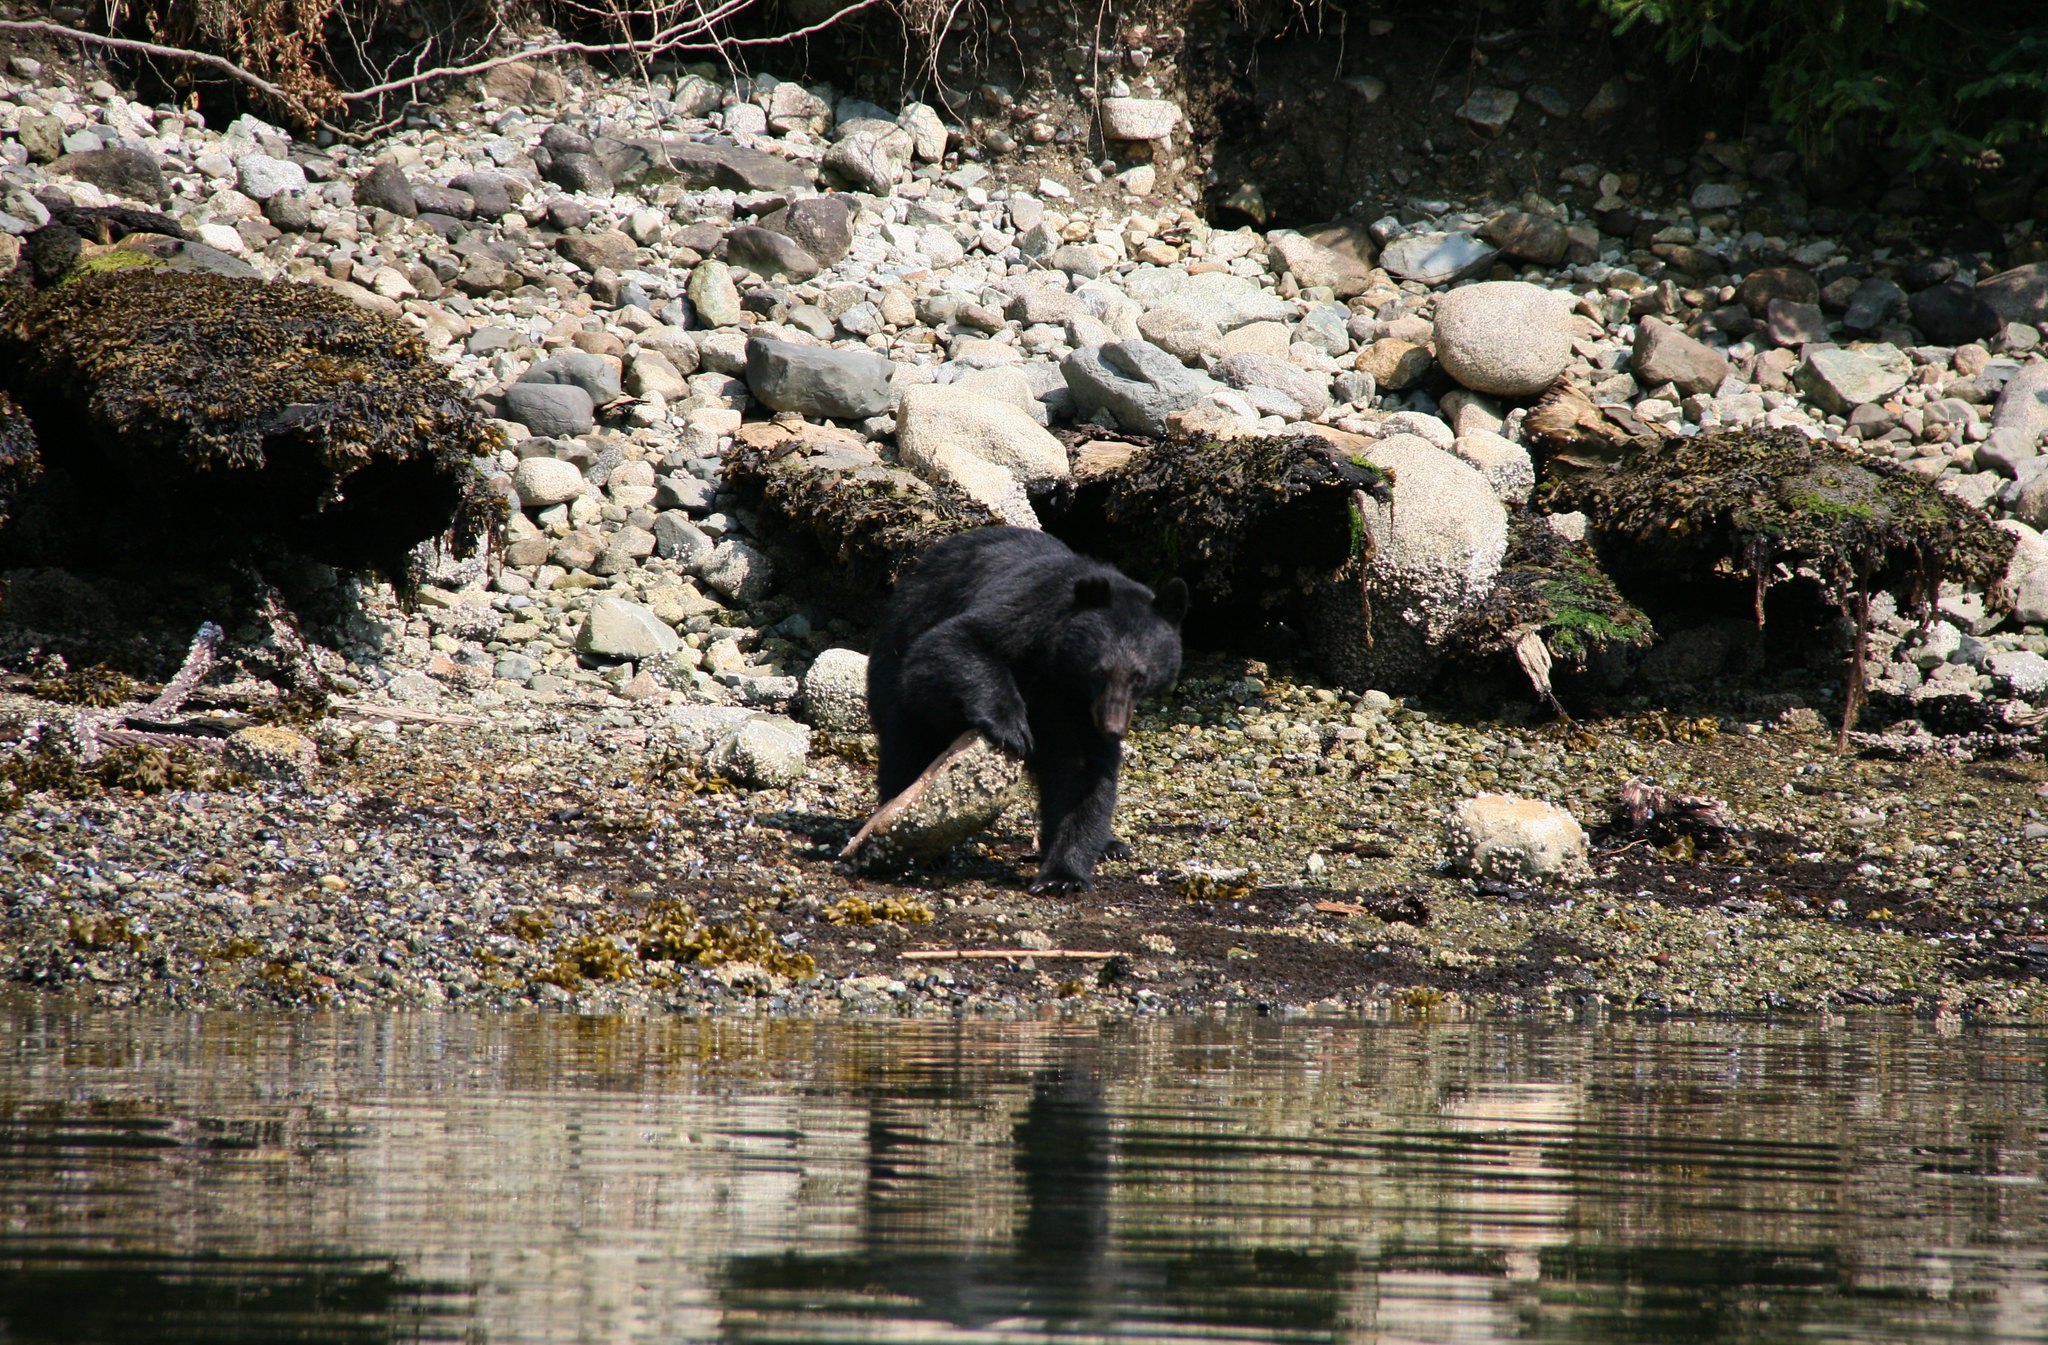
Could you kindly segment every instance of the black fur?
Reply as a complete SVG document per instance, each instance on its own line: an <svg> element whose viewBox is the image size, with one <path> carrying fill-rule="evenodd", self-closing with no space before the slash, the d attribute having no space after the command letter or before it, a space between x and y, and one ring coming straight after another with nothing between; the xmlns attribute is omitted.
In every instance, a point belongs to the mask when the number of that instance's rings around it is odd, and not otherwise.
<svg viewBox="0 0 2048 1345"><path fill-rule="evenodd" d="M1090 888L1098 859L1129 853L1110 833L1123 738L1138 700L1168 689L1178 677L1181 654L1179 627L1189 600L1185 583L1172 579L1158 596L1107 564L1079 556L1058 540L1031 530L989 526L935 544L894 592L870 657L868 700L880 747L879 796L885 802L903 790L960 735L972 728L1026 763L1040 790L1040 866L1032 891L1076 891Z"/></svg>

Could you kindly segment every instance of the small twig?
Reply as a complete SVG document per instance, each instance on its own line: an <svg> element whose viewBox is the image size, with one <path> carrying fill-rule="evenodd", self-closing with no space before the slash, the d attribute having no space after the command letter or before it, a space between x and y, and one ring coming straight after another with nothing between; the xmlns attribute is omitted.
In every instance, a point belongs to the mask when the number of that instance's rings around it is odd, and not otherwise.
<svg viewBox="0 0 2048 1345"><path fill-rule="evenodd" d="M350 700L337 700L328 705L328 717L446 726L465 726L475 723L474 717L396 704Z"/></svg>
<svg viewBox="0 0 2048 1345"><path fill-rule="evenodd" d="M963 960L1080 959L1108 959L1124 955L1112 950L1038 949L975 949L971 950L909 950L898 955L904 960L929 961Z"/></svg>
<svg viewBox="0 0 2048 1345"><path fill-rule="evenodd" d="M222 737L200 733L146 731L122 727L96 728L95 735L99 743L112 746L138 746L165 750L186 749L207 752L219 752L224 750L227 740Z"/></svg>
<svg viewBox="0 0 2048 1345"><path fill-rule="evenodd" d="M853 0L817 22L773 35L744 38L725 37L716 32L718 24L751 7L757 0L718 0L684 21L672 23L644 38L594 43L559 41L469 63L438 66L357 90L338 90L332 95L342 106L379 101L391 94L412 90L439 80L479 74L507 65L569 54L591 57L625 55L640 59L676 52L724 51L729 47L780 45L811 36L883 0ZM205 66L251 86L308 121L352 140L361 135L317 116L310 101L217 54L91 32L46 20L0 20L0 32L37 33L109 49Z"/></svg>

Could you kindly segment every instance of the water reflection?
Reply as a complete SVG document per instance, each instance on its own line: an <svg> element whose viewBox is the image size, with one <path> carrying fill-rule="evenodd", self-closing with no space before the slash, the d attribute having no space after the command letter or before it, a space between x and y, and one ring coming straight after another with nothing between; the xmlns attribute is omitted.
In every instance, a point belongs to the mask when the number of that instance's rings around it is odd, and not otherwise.
<svg viewBox="0 0 2048 1345"><path fill-rule="evenodd" d="M2041 1194L2048 1034L1996 1029L1953 1037L1915 1026L1457 1024L1426 1028L1231 1023L839 1024L405 1015L290 1017L53 1012L31 1005L0 1016L0 1341L738 1341L1079 1339L1413 1342L2048 1340L2048 1229Z"/></svg>

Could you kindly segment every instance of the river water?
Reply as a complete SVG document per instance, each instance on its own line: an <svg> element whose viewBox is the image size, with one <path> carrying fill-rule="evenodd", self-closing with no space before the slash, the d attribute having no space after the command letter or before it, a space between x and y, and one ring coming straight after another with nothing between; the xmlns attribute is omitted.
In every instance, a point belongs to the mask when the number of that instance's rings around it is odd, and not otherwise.
<svg viewBox="0 0 2048 1345"><path fill-rule="evenodd" d="M2042 1186L2048 1118L2048 1031L1879 1022L1825 1025L1488 1023L1337 1025L1257 1020L965 1024L382 1014L284 1016L62 1011L33 1006L0 1013L0 1342L686 1342L1130 1340L1371 1342L2048 1341L2048 1212Z"/></svg>

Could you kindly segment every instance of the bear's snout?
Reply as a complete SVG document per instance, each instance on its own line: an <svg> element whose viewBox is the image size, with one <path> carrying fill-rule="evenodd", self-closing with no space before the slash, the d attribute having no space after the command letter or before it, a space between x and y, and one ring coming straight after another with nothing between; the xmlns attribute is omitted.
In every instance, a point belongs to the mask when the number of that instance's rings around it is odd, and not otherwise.
<svg viewBox="0 0 2048 1345"><path fill-rule="evenodd" d="M1115 679L1102 689L1094 702L1094 714L1097 728L1106 735L1120 739L1128 732L1136 703L1135 686L1127 680Z"/></svg>

